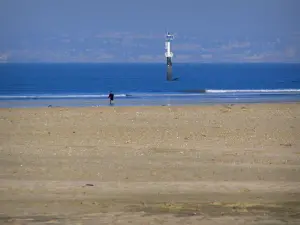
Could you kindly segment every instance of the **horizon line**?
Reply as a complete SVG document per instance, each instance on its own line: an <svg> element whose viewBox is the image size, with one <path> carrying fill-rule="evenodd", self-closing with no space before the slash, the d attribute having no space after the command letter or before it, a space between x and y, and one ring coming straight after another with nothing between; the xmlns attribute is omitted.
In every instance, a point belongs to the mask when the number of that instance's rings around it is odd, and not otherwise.
<svg viewBox="0 0 300 225"><path fill-rule="evenodd" d="M37 62L19 61L21 62L16 61L14 62L0 62L0 65L9 64L161 64L165 65L165 62L116 62L76 62L72 61L68 62L57 62L45 61ZM221 62L204 62L198 61L200 62L178 62L174 63L174 65L179 64L300 64L300 60L298 63L297 61L293 62L284 61L280 62L275 62L277 61L271 62L273 61L267 62L262 61L260 62L225 62L227 61Z"/></svg>

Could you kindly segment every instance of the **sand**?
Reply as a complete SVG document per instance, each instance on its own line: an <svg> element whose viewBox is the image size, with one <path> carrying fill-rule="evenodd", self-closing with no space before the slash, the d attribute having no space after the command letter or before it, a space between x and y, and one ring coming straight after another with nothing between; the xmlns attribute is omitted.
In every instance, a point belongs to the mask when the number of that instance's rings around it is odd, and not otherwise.
<svg viewBox="0 0 300 225"><path fill-rule="evenodd" d="M300 224L300 103L289 104L261 104L171 107L166 106L148 107L54 108L0 109L0 224L171 224Z"/></svg>

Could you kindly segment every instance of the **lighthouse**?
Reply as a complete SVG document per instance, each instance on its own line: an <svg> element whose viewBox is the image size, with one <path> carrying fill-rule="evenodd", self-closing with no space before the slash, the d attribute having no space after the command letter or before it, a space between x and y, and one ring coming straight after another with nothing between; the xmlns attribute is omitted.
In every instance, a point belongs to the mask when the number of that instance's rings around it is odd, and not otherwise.
<svg viewBox="0 0 300 225"><path fill-rule="evenodd" d="M171 43L174 38L174 35L173 35L168 32L166 36L165 43L165 47L166 53L165 51L165 56L167 60L167 81L171 81L173 80L172 75L172 61L173 53L171 51Z"/></svg>

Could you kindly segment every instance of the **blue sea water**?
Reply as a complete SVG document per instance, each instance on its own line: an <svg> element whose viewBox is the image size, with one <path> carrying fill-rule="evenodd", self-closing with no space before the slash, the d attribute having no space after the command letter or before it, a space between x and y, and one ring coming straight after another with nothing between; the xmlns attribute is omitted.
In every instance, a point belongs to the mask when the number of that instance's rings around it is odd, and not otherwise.
<svg viewBox="0 0 300 225"><path fill-rule="evenodd" d="M113 91L116 97L115 106L130 105L171 105L194 104L235 103L268 102L300 102L300 64L182 64L173 64L173 76L179 80L170 82L166 80L166 64L66 64L46 64L42 63L30 64L0 64L0 107L18 107L59 106L91 106L108 105L107 95L109 91Z"/></svg>

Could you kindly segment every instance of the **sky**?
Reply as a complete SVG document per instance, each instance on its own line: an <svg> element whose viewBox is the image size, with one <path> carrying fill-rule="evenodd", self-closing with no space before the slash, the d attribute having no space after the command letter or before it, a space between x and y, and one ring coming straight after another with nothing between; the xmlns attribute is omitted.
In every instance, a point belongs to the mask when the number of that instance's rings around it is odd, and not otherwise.
<svg viewBox="0 0 300 225"><path fill-rule="evenodd" d="M0 62L160 62L164 63L164 36L167 31L174 33L175 38L172 44L172 50L174 54L173 62L300 62L300 0L175 0L171 1L151 0L0 0Z"/></svg>

